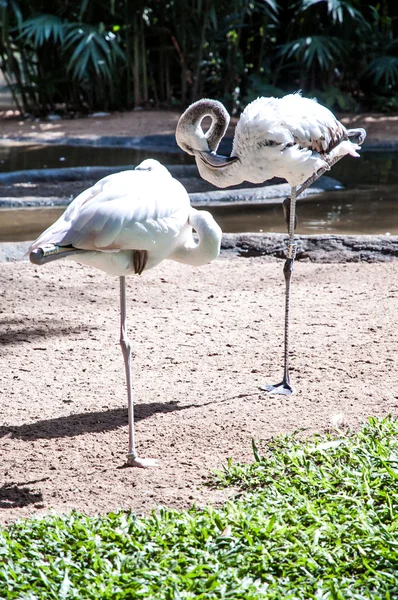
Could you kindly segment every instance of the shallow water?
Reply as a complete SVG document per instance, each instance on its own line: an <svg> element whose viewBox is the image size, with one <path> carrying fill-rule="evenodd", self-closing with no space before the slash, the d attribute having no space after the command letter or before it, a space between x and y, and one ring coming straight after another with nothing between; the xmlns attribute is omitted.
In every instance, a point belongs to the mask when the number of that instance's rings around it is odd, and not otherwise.
<svg viewBox="0 0 398 600"><path fill-rule="evenodd" d="M297 210L299 223L296 233L307 234L335 233L340 234L398 234L398 152L365 152L360 159L345 158L332 168L331 175L347 187L343 191L326 192L311 201L298 202ZM107 148L60 146L11 146L0 148L0 171L73 166L119 166L136 164L151 156L167 164L193 163L191 157L183 154L156 153L149 151L124 148ZM281 206L246 205L215 207L211 211L225 232L286 232ZM27 209L0 209L0 241L19 241L33 239L58 218L63 209L55 208L31 208Z"/></svg>
<svg viewBox="0 0 398 600"><path fill-rule="evenodd" d="M156 152L150 149L135 150L130 148L114 147L96 147L61 145L0 145L0 172L34 169L71 167L80 166L113 166L136 165L148 158L154 158L165 164L194 164L194 159L181 151L173 152ZM368 151L364 150L360 159L355 159L348 157L342 160L334 166L331 172L332 176L346 185L354 186L358 184L388 184L398 183L398 151Z"/></svg>
<svg viewBox="0 0 398 600"><path fill-rule="evenodd" d="M363 186L359 189L330 192L325 192L314 200L302 202L298 199L297 208L298 226L296 232L302 234L381 234L389 233L393 235L398 235L398 184L391 186ZM285 233L286 229L283 219L281 206L266 207L259 205L250 206L240 205L241 206L215 208L210 210L224 231L229 233L248 232L268 232Z"/></svg>
<svg viewBox="0 0 398 600"><path fill-rule="evenodd" d="M148 158L152 157L166 164L183 164L188 162L189 157L183 153L157 153L150 150L140 150L118 147L96 147L61 145L9 145L0 147L0 172L5 172L29 169L60 168L82 166L115 166L136 165Z"/></svg>
<svg viewBox="0 0 398 600"><path fill-rule="evenodd" d="M375 188L371 186L364 186L360 189L324 193L316 199L297 203L298 226L296 232L300 234L386 234L398 235L398 184L390 186L382 185ZM274 206L254 205L233 205L227 206L208 208L225 233L254 232L273 232L282 233L286 232L281 205ZM0 209L0 241L24 241L34 239L60 216L64 209L60 208L26 208L22 209Z"/></svg>

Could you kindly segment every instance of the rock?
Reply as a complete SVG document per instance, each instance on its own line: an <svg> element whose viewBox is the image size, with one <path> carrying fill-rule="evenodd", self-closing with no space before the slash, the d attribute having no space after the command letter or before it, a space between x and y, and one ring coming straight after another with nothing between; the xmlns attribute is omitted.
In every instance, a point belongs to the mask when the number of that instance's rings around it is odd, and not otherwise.
<svg viewBox="0 0 398 600"><path fill-rule="evenodd" d="M30 242L4 242L0 244L0 262L13 262L23 260L24 256L30 245Z"/></svg>
<svg viewBox="0 0 398 600"><path fill-rule="evenodd" d="M384 262L393 260L398 257L398 236L372 235L330 235L306 235L296 236L297 246L296 260L308 260L312 262L332 263L349 262ZM221 247L224 252L232 252L239 256L268 256L280 258L285 258L285 252L287 244L287 234L224 234Z"/></svg>
<svg viewBox="0 0 398 600"><path fill-rule="evenodd" d="M367 262L385 262L394 260L398 258L398 236L390 236L380 235L376 236L320 235L303 236L296 236L297 242L297 261L304 260L322 263ZM222 240L222 255L226 257L233 255L245 257L265 256L284 259L287 240L287 235L283 234L224 234ZM31 242L21 242L17 243L7 242L0 244L0 262L22 260Z"/></svg>

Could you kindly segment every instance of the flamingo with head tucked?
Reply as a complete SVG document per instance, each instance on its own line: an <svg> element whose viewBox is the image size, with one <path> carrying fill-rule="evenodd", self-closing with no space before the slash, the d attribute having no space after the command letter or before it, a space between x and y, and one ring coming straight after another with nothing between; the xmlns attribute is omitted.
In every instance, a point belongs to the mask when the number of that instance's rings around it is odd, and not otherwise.
<svg viewBox="0 0 398 600"><path fill-rule="evenodd" d="M31 263L41 265L64 257L97 268L120 278L120 303L121 315L120 342L125 365L128 399L129 448L127 458L127 465L142 467L154 466L157 461L138 457L135 444L133 403L131 375L131 348L126 329L126 275L140 274L167 259L195 266L203 265L216 258L219 253L222 231L209 212L196 210L190 206L190 199L184 187L156 160L147 159L134 170L123 171L104 178L75 198L60 218L41 235L31 246L29 250ZM197 232L200 241L194 241L193 230Z"/></svg>
<svg viewBox="0 0 398 600"><path fill-rule="evenodd" d="M294 236L296 217L296 199L307 187L336 162L346 155L359 156L357 151L366 137L365 129L346 129L328 109L311 99L305 99L298 93L279 98L259 98L248 105L242 114L236 126L231 155L227 157L217 154L218 146L228 127L230 118L228 113L220 102L208 99L199 100L187 108L179 120L176 131L177 144L187 153L194 156L200 174L204 179L221 188L239 184L243 182L262 183L276 176L286 179L291 188L291 196L284 205L289 237L286 261L284 265L284 275L286 287L285 296L284 363L282 383L264 386L267 392L272 393L293 394L289 373L289 334L291 279L296 251ZM207 133L203 132L201 125L203 119L208 116L212 119Z"/></svg>

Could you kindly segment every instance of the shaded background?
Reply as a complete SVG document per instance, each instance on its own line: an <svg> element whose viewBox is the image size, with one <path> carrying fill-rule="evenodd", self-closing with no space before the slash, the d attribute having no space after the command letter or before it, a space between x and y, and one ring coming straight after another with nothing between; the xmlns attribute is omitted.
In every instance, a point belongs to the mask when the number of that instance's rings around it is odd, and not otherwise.
<svg viewBox="0 0 398 600"><path fill-rule="evenodd" d="M14 95L15 102L23 114L44 115L50 112L71 113L104 110L127 110L137 107L182 107L203 96L215 97L225 103L229 110L235 113L259 95L278 96L299 89L335 110L354 112L368 110L392 112L398 109L397 89L398 79L397 1L393 0L370 1L362 0L169 0L0 0L0 67Z"/></svg>

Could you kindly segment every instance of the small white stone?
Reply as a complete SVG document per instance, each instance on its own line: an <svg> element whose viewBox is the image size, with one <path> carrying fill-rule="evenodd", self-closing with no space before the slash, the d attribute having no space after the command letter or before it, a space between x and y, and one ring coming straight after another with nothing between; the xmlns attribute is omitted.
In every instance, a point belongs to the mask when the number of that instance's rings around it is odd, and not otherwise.
<svg viewBox="0 0 398 600"><path fill-rule="evenodd" d="M110 113L108 112L98 111L100 112L96 112L89 115L89 117L94 118L101 118L105 117L110 116Z"/></svg>
<svg viewBox="0 0 398 600"><path fill-rule="evenodd" d="M337 413L331 416L331 423L332 427L336 429L340 429L346 427L348 424L345 415L342 413Z"/></svg>

